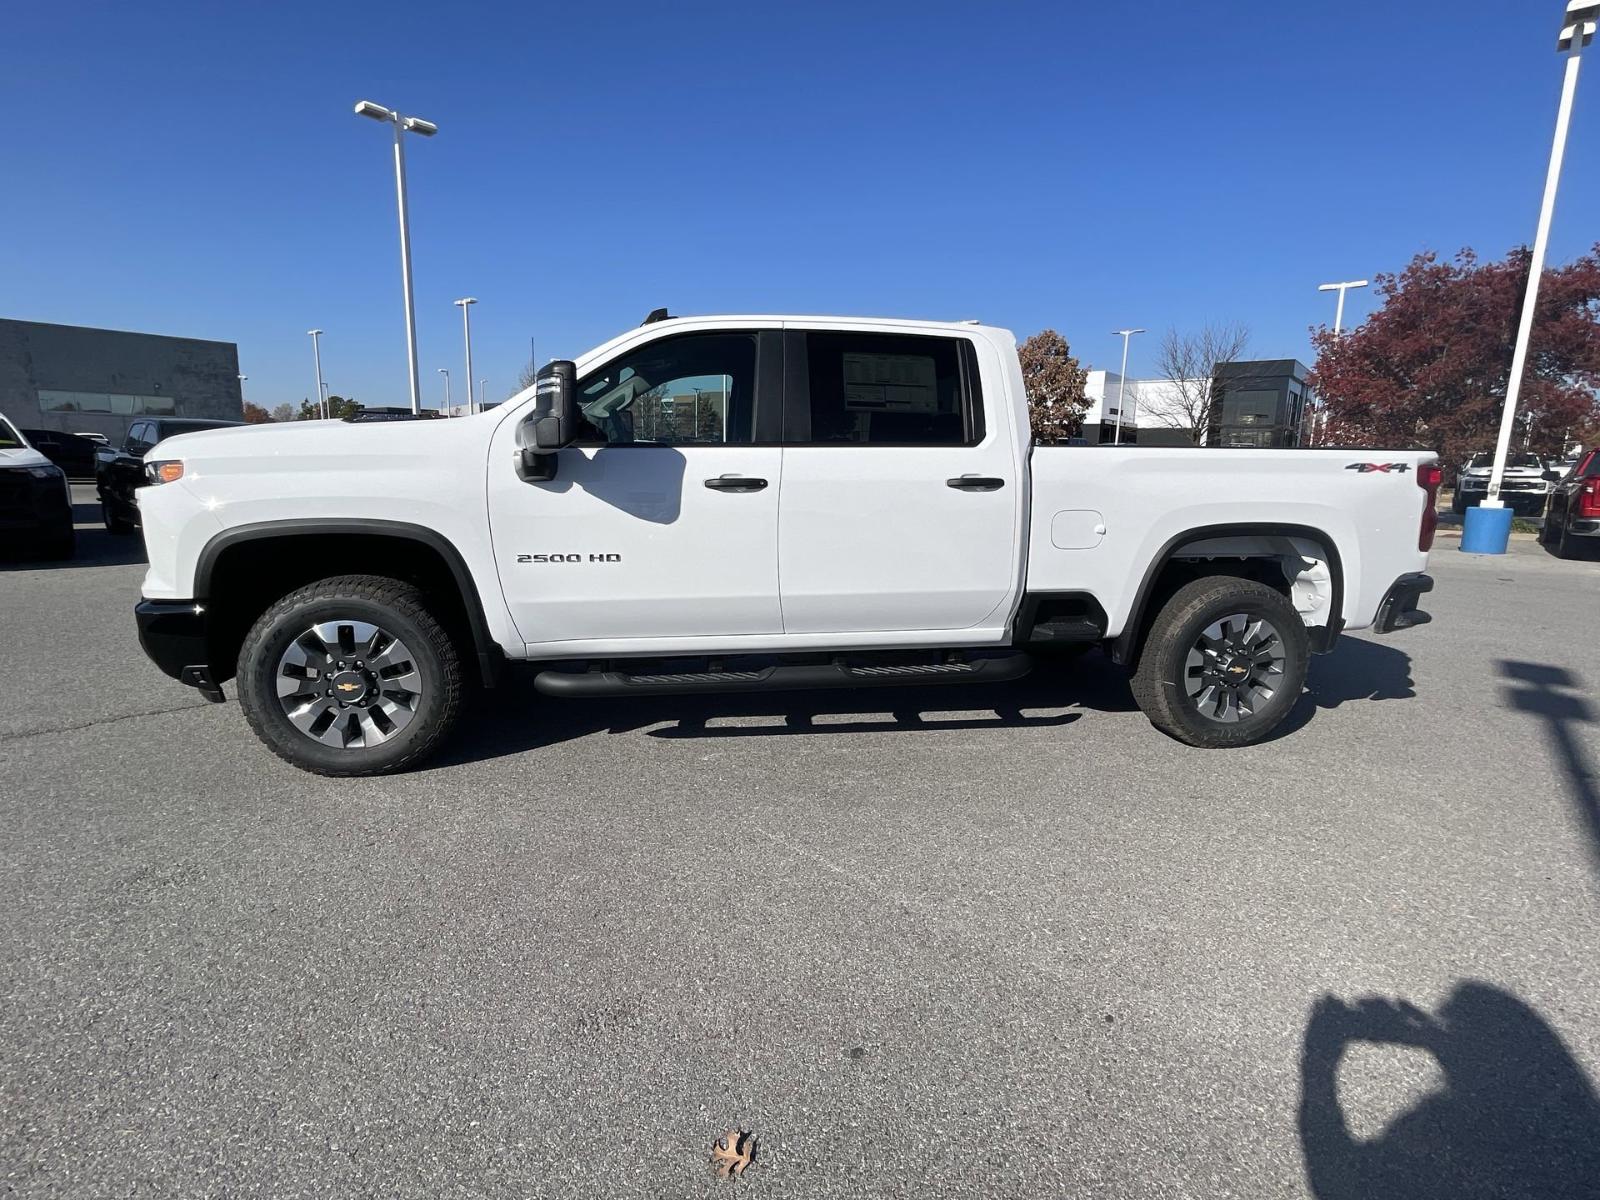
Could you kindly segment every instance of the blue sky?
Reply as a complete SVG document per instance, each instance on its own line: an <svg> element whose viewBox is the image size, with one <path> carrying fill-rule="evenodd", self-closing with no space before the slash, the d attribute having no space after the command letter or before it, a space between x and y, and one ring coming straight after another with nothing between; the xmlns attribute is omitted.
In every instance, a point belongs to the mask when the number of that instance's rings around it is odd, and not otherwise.
<svg viewBox="0 0 1600 1200"><path fill-rule="evenodd" d="M1115 367L1121 325L1190 328L1212 319L1244 321L1259 357L1309 356L1307 328L1333 316L1316 283L1397 269L1417 250L1500 252L1531 239L1561 76L1554 44L1561 0L1141 4L743 3L724 4L18 4L11 9L0 93L7 114L0 207L0 315L237 341L249 397L270 406L311 392L310 327L322 327L329 387L369 403L406 403L407 391L389 133L350 112L363 97L435 120L439 136L408 141L420 355L425 401L440 400L439 366L462 378L458 296L473 294L476 373L505 395L536 337L539 360L578 353L667 304L673 312L786 311L978 318L1026 333L1055 326L1090 364ZM1580 91L1551 257L1568 260L1600 238L1600 48ZM1134 341L1133 373L1150 370L1155 336ZM1353 292L1348 316L1360 320L1371 297Z"/></svg>

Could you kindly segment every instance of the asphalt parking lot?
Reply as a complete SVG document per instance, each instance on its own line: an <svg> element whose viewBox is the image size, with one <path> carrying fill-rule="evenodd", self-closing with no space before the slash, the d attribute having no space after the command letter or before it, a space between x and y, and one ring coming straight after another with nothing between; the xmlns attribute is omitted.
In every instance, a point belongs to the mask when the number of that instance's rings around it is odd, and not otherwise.
<svg viewBox="0 0 1600 1200"><path fill-rule="evenodd" d="M142 572L136 543L101 534L84 505L79 560L67 565L0 563L0 829L0 1194L24 1196L758 1196L1435 1197L1600 1195L1600 564L1558 561L1528 539L1503 558L1466 557L1446 538L1434 550L1433 624L1382 639L1352 636L1314 668L1287 734L1249 750L1201 753L1155 734L1099 657L992 689L554 704L514 685L480 706L442 761L398 779L330 781L293 771L253 740L234 703L213 707L158 673L137 649L130 615ZM757 1164L735 1185L708 1175L711 1138L734 1125L760 1136Z"/></svg>

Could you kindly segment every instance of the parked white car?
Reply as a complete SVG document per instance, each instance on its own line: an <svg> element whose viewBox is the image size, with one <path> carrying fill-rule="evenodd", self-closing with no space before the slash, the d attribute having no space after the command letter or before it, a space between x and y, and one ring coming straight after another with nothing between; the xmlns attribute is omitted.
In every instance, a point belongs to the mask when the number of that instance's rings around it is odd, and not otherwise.
<svg viewBox="0 0 1600 1200"><path fill-rule="evenodd" d="M1134 695L1155 726L1196 747L1247 745L1273 732L1301 695L1309 652L1330 650L1342 629L1418 625L1440 473L1434 455L1415 451L1034 447L1013 335L974 323L766 316L652 319L576 360L543 367L535 387L490 412L446 422L302 422L175 436L149 451L140 506L150 564L137 614L142 643L162 668L220 701L222 682L237 675L240 704L255 731L281 757L312 771L353 776L412 765L446 736L468 682L494 683L506 661L537 661L536 688L556 698L1006 680L1027 671L1032 647L1098 643L1132 672Z"/></svg>

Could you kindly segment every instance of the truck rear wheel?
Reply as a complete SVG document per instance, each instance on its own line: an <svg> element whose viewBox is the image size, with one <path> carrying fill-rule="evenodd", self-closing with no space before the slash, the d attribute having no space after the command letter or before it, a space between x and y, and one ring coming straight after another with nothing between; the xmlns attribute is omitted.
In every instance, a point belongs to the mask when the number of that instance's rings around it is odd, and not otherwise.
<svg viewBox="0 0 1600 1200"><path fill-rule="evenodd" d="M1197 747L1220 748L1252 744L1268 736L1288 714L1302 693L1309 659L1309 641L1302 619L1284 595L1259 582L1231 577L1211 577L1189 583L1176 592L1157 615L1144 644L1132 682L1133 696L1152 724L1178 740Z"/></svg>
<svg viewBox="0 0 1600 1200"><path fill-rule="evenodd" d="M272 751L295 766L325 776L364 776L406 770L434 751L453 726L461 705L462 670L453 640L428 609L423 594L409 584L383 577L354 575L328 578L291 592L269 608L248 632L240 652L238 668L239 702L253 730Z"/></svg>

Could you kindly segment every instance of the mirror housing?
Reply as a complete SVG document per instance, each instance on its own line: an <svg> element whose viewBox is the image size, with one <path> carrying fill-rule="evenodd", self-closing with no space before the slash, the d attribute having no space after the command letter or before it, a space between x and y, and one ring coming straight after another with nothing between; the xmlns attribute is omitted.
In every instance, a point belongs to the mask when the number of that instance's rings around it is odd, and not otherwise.
<svg viewBox="0 0 1600 1200"><path fill-rule="evenodd" d="M576 407L576 367L571 360L554 360L538 370L535 383L536 401L533 411L524 421L518 437L519 451L517 462L517 473L524 482L545 482L555 478L557 462L556 451L570 444L577 436L578 419Z"/></svg>
<svg viewBox="0 0 1600 1200"><path fill-rule="evenodd" d="M576 365L570 360L555 360L539 369L536 378L536 405L528 420L531 436L525 441L531 441L534 447L543 451L554 451L569 445L577 436Z"/></svg>

